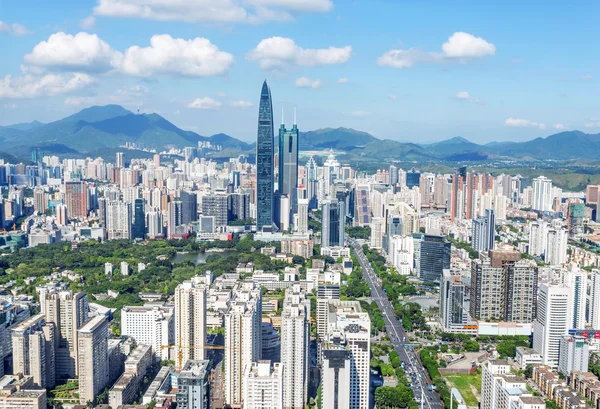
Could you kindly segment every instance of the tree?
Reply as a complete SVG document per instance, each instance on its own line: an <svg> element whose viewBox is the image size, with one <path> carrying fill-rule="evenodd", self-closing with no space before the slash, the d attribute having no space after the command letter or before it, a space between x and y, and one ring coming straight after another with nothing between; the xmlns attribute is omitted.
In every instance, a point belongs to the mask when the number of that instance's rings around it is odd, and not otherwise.
<svg viewBox="0 0 600 409"><path fill-rule="evenodd" d="M478 352L480 348L480 344L473 340L468 340L463 343L463 347L464 347L466 351L473 352Z"/></svg>

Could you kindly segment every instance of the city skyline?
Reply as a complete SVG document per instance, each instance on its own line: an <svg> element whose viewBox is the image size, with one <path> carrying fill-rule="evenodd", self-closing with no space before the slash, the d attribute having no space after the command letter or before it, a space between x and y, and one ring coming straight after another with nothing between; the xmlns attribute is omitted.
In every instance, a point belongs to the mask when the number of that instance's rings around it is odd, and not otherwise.
<svg viewBox="0 0 600 409"><path fill-rule="evenodd" d="M32 14L17 8L3 7L0 35L6 62L0 76L0 125L36 120L50 122L87 106L119 103L134 111L159 113L182 128L204 134L227 133L243 140L253 140L251 125L257 109L254 84L266 78L277 91L277 98L273 101L276 113L283 107L290 116L295 106L303 129L345 126L367 131L378 137L407 141L437 141L460 135L479 143L495 140L528 140L573 128L596 134L600 126L592 100L598 92L597 60L588 52L589 39L594 35L593 17L600 6L592 3L579 5L545 4L542 22L537 22L539 11L535 4L504 3L501 9L485 4L436 5L437 13L431 13L427 5L384 2L350 2L315 0L301 4L276 0L225 1L210 13L204 1L180 8L163 1L125 0L119 3L112 0L77 2L62 0L54 5L59 14L38 1ZM568 32L544 29L545 25L556 26L578 19ZM320 34L306 35L308 27L317 27ZM369 24L377 17L378 25Z"/></svg>

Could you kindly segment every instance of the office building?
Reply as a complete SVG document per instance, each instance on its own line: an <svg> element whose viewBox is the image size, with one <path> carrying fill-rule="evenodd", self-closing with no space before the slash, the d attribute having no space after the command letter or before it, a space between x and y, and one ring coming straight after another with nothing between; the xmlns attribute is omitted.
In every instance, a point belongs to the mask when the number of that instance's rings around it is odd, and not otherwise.
<svg viewBox="0 0 600 409"><path fill-rule="evenodd" d="M170 354L169 349L160 347L167 345L175 345L175 324L174 307L169 305L159 305L152 303L142 306L126 306L121 309L121 335L131 337L139 344L151 345L153 352L158 359L163 360L175 359L175 354Z"/></svg>
<svg viewBox="0 0 600 409"><path fill-rule="evenodd" d="M284 408L289 409L304 409L307 403L307 394L310 357L309 353L310 341L310 301L298 284L287 289L283 305L283 311L281 317L281 361L284 367Z"/></svg>
<svg viewBox="0 0 600 409"><path fill-rule="evenodd" d="M181 203L182 208L181 211L181 224L188 224L197 220L198 218L198 211L197 196L195 192L190 192L182 190L179 196Z"/></svg>
<svg viewBox="0 0 600 409"><path fill-rule="evenodd" d="M247 365L260 360L261 356L261 339L262 297L261 288L252 282L238 282L232 291L231 300L225 315L225 343L224 366L224 399L226 404L233 406L242 404L244 392L244 371Z"/></svg>
<svg viewBox="0 0 600 409"><path fill-rule="evenodd" d="M343 247L345 243L345 210L343 204L335 200L324 201L322 205L322 221L321 244L322 247L333 247L338 246Z"/></svg>
<svg viewBox="0 0 600 409"><path fill-rule="evenodd" d="M405 173L406 186L410 189L414 187L419 187L420 182L421 172L417 170L413 167L412 169Z"/></svg>
<svg viewBox="0 0 600 409"><path fill-rule="evenodd" d="M107 318L102 315L91 319L82 327L78 331L78 367L80 403L85 404L88 402L95 402L96 398L109 383L108 339L109 324Z"/></svg>
<svg viewBox="0 0 600 409"><path fill-rule="evenodd" d="M346 348L345 341L340 337L329 341L323 351L323 361L321 370L322 390L322 401L323 407L343 409L350 409L350 396L351 380L352 352Z"/></svg>
<svg viewBox="0 0 600 409"><path fill-rule="evenodd" d="M205 352L204 348L206 341L206 289L203 278L197 276L177 286L175 293L175 337L176 353L181 354L182 358L181 363L177 355L177 365L180 365L189 360L205 360Z"/></svg>
<svg viewBox="0 0 600 409"><path fill-rule="evenodd" d="M173 238L178 234L187 232L187 226L183 225L182 205L181 201L174 200L168 203L168 213L167 234L168 238Z"/></svg>
<svg viewBox="0 0 600 409"><path fill-rule="evenodd" d="M134 204L134 210L133 233L133 239L144 239L146 232L144 205L143 199L135 199Z"/></svg>
<svg viewBox="0 0 600 409"><path fill-rule="evenodd" d="M18 373L32 377L34 385L40 388L52 388L55 384L55 328L54 324L46 324L44 314L37 314L13 327L11 336L12 340L13 366L13 373Z"/></svg>
<svg viewBox="0 0 600 409"><path fill-rule="evenodd" d="M45 319L47 323L52 323L56 326L55 357L55 376L57 381L75 377L77 375L78 367L77 363L78 355L78 343L77 341L78 331L88 319L88 315L89 309L87 296L85 292L74 293L71 291L61 291L47 294L44 297L40 297L40 303L44 303Z"/></svg>
<svg viewBox="0 0 600 409"><path fill-rule="evenodd" d="M299 131L294 119L293 129L287 130L282 122L279 131L279 156L278 154L279 166L278 189L281 196L287 196L290 202L289 210L287 214L281 213L279 222L289 226L291 223L291 215L295 212L297 207L298 169L298 163Z"/></svg>
<svg viewBox="0 0 600 409"><path fill-rule="evenodd" d="M241 220L245 220L250 218L250 198L249 194L245 193L231 193L227 195L228 205L228 221Z"/></svg>
<svg viewBox="0 0 600 409"><path fill-rule="evenodd" d="M480 252L488 251L494 249L495 235L495 213L493 209L485 209L485 216L473 219L472 226L472 237L471 244L474 249Z"/></svg>
<svg viewBox="0 0 600 409"><path fill-rule="evenodd" d="M109 240L116 239L122 239L131 240L133 235L132 228L132 208L130 203L114 201L107 204L107 226L106 224L107 235Z"/></svg>
<svg viewBox="0 0 600 409"><path fill-rule="evenodd" d="M268 360L262 360L247 365L244 371L245 388L244 389L244 408L263 409L280 409L287 408L283 403L283 397L285 392L283 379L285 372L284 364L278 363L273 364Z"/></svg>
<svg viewBox="0 0 600 409"><path fill-rule="evenodd" d="M572 371L588 372L589 352L589 346L586 341L582 336L572 335L562 335L560 342L560 350L558 370L560 372L566 377L570 377Z"/></svg>
<svg viewBox="0 0 600 409"><path fill-rule="evenodd" d="M272 229L274 218L274 139L272 103L270 90L265 79L262 88L259 107L257 141L256 150L256 198L257 220L257 230L259 231L264 227Z"/></svg>
<svg viewBox="0 0 600 409"><path fill-rule="evenodd" d="M65 182L65 204L68 208L69 216L72 218L83 218L87 217L88 205L88 200L87 183L79 181L74 182Z"/></svg>
<svg viewBox="0 0 600 409"><path fill-rule="evenodd" d="M567 332L569 324L569 300L571 293L570 287L560 284L552 284L544 283L539 286L538 295L538 305L537 316L534 322L533 348L542 356L543 364L555 369L559 366L560 343L562 338Z"/></svg>
<svg viewBox="0 0 600 409"><path fill-rule="evenodd" d="M480 409L510 409L522 407L524 403L531 402L537 402L536 409L540 409L546 407L541 399L536 399L528 392L526 380L518 376L511 374L511 368L508 362L504 360L489 360L487 364L482 366L482 377L481 388Z"/></svg>
<svg viewBox="0 0 600 409"><path fill-rule="evenodd" d="M209 369L209 361L203 360L188 360L183 367L179 375L178 380L176 398L177 408L184 409L208 409L212 407L210 404L210 395Z"/></svg>
<svg viewBox="0 0 600 409"><path fill-rule="evenodd" d="M370 371L370 336L371 326L370 319L367 313L362 312L359 301L329 301L328 332L323 347L323 367L325 371L323 378L335 379L335 364L327 361L327 357L332 355L327 350L342 348L350 353L350 363L349 388L337 388L333 387L328 389L323 388L323 402L332 403L331 405L327 404L323 407L334 407L336 399L335 394L340 391L348 395L349 409L369 409Z"/></svg>
<svg viewBox="0 0 600 409"><path fill-rule="evenodd" d="M213 216L215 219L215 223L217 228L223 228L227 225L228 219L228 196L223 193L216 193L214 194L204 195L202 198L202 213L204 217L209 216Z"/></svg>
<svg viewBox="0 0 600 409"><path fill-rule="evenodd" d="M552 181L544 176L537 177L539 178L534 178L532 186L533 190L532 203L532 209L543 212L548 211L552 211L553 200L552 185Z"/></svg>
<svg viewBox="0 0 600 409"><path fill-rule="evenodd" d="M322 364L322 345L327 335L328 329L329 304L330 300L340 300L340 284L324 284L318 284L317 291L317 329L316 333L318 350L317 355L318 364Z"/></svg>
<svg viewBox="0 0 600 409"><path fill-rule="evenodd" d="M422 235L422 239L418 241L420 261L419 262L419 276L423 281L434 282L439 282L442 276L443 270L450 268L451 243L444 236ZM415 247L418 245L415 242Z"/></svg>
<svg viewBox="0 0 600 409"><path fill-rule="evenodd" d="M466 285L462 282L460 274L453 274L451 270L444 270L440 287L440 321L444 331L455 332L462 332L469 321L469 314L465 306L465 300L468 296L468 290Z"/></svg>

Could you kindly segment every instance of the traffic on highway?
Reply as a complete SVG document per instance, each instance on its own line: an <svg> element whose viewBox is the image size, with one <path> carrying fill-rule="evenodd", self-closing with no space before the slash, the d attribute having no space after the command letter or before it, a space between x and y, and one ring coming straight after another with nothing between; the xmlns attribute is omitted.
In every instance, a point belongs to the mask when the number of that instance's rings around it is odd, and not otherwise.
<svg viewBox="0 0 600 409"><path fill-rule="evenodd" d="M350 244L354 250L359 261L362 270L362 274L366 281L371 291L371 297L376 303L380 309L386 325L386 329L395 350L399 355L402 365L409 380L415 396L415 400L419 403L421 408L434 409L442 409L443 405L439 396L432 388L429 384L425 369L416 357L413 349L405 347L409 340L400 322L396 317L393 307L381 285L370 263L364 254L360 244L357 240L349 239Z"/></svg>

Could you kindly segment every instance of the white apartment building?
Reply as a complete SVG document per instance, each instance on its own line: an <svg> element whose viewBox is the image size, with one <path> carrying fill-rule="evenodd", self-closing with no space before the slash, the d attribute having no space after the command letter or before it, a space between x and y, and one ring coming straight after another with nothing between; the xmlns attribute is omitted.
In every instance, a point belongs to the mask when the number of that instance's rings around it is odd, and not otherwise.
<svg viewBox="0 0 600 409"><path fill-rule="evenodd" d="M183 364L189 360L205 360L206 328L206 287L204 283L204 277L197 276L177 286L175 293L175 329L176 361L178 366ZM178 358L180 353L183 359Z"/></svg>
<svg viewBox="0 0 600 409"><path fill-rule="evenodd" d="M529 245L528 254L529 254L535 257L540 256L545 253L547 242L548 227L546 222L540 221L531 223L529 227Z"/></svg>
<svg viewBox="0 0 600 409"><path fill-rule="evenodd" d="M174 306L155 303L148 303L143 306L126 306L121 309L121 332L123 336L130 336L139 344L151 345L153 352L158 359L163 360L175 359L175 354L168 348L161 347L175 344L175 325Z"/></svg>
<svg viewBox="0 0 600 409"><path fill-rule="evenodd" d="M44 314L38 314L20 323L13 327L11 332L13 361L13 373L20 373L24 375L32 377L34 385L41 388L53 387L55 383L55 354L55 328L53 324L46 324Z"/></svg>
<svg viewBox="0 0 600 409"><path fill-rule="evenodd" d="M284 408L289 409L301 409L306 408L310 357L309 353L310 341L310 301L299 285L295 285L286 291L281 319L281 360L284 370Z"/></svg>
<svg viewBox="0 0 600 409"><path fill-rule="evenodd" d="M589 323L591 328L596 329L600 328L600 271L596 270L591 273L591 278L589 304Z"/></svg>
<svg viewBox="0 0 600 409"><path fill-rule="evenodd" d="M284 365L280 363L271 364L270 360L263 360L247 365L244 371L244 409L284 409L283 400L284 389L283 387Z"/></svg>
<svg viewBox="0 0 600 409"><path fill-rule="evenodd" d="M525 379L511 374L509 362L502 360L490 360L487 364L482 366L482 379L480 405L480 409L513 409L519 405L519 399L533 397L527 390L526 386L527 384ZM526 404L527 400L521 402Z"/></svg>
<svg viewBox="0 0 600 409"><path fill-rule="evenodd" d="M579 269L579 267L573 263L569 265L569 269L562 272L562 283L569 287L571 291L570 298L569 322L568 323L569 329L584 329L586 322L587 281L587 271Z"/></svg>
<svg viewBox="0 0 600 409"><path fill-rule="evenodd" d="M532 207L533 210L544 211L551 211L553 202L552 181L544 176L540 176L540 177L533 179L532 188L533 190Z"/></svg>
<svg viewBox="0 0 600 409"><path fill-rule="evenodd" d="M130 203L114 201L107 204L106 217L107 223L106 228L109 241L110 239L125 239L132 240L132 207Z"/></svg>
<svg viewBox="0 0 600 409"><path fill-rule="evenodd" d="M108 337L109 324L106 316L96 316L88 321L78 332L78 365L79 383L80 403L84 405L89 401L94 402L96 398L109 383Z"/></svg>
<svg viewBox="0 0 600 409"><path fill-rule="evenodd" d="M560 343L562 336L567 333L569 323L570 299L571 291L569 287L561 284L552 284L544 283L540 285L538 292L538 303L537 316L534 322L534 328L533 347L542 357L542 363L555 369L559 366Z"/></svg>
<svg viewBox="0 0 600 409"><path fill-rule="evenodd" d="M560 342L560 353L558 370L567 377L570 377L572 371L588 372L589 352L589 346L586 341L582 336L563 335Z"/></svg>
<svg viewBox="0 0 600 409"><path fill-rule="evenodd" d="M561 265L567 262L567 247L568 235L566 230L562 229L549 229L547 237L547 243L544 260L548 264L555 266Z"/></svg>

